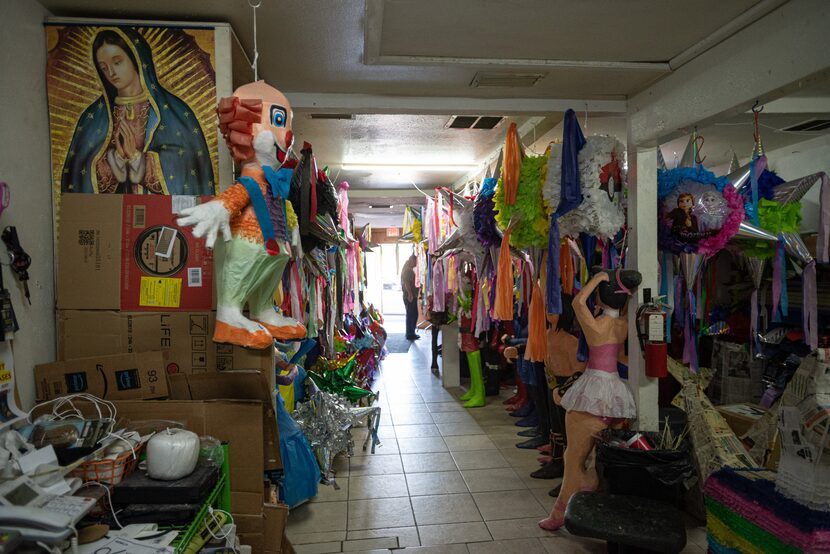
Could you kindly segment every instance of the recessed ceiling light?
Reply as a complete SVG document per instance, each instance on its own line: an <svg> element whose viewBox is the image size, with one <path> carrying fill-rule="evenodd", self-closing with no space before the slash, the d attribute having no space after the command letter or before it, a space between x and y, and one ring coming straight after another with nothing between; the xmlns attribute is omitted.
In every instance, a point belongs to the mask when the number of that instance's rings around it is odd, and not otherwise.
<svg viewBox="0 0 830 554"><path fill-rule="evenodd" d="M370 203L369 208L374 209L391 209L395 206L391 205L383 205L371 204Z"/></svg>

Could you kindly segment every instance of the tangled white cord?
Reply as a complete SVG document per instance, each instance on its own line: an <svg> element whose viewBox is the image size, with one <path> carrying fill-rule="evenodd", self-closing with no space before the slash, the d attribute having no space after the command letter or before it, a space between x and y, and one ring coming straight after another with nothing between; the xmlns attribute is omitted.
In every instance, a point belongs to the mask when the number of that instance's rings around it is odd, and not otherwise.
<svg viewBox="0 0 830 554"><path fill-rule="evenodd" d="M111 421L109 432L114 427L117 415L117 410L114 404L111 402L87 393L77 393L48 401L33 407L27 414L27 418L31 423L34 410L42 408L51 404L52 408L51 413L44 414L52 420L62 420L71 417L76 417L82 419L86 418L79 408L75 405L75 401L82 400L91 403L97 412L98 419L107 420Z"/></svg>
<svg viewBox="0 0 830 554"><path fill-rule="evenodd" d="M220 513L224 514L228 517L230 525L232 526L234 522L233 517L229 512L217 508L209 507L208 510L208 514L211 518L214 524L221 529L222 523L214 513ZM229 526L225 534L221 536L217 536L213 531L210 524L206 521L206 528L212 537L217 540L225 540L231 533L233 529Z"/></svg>

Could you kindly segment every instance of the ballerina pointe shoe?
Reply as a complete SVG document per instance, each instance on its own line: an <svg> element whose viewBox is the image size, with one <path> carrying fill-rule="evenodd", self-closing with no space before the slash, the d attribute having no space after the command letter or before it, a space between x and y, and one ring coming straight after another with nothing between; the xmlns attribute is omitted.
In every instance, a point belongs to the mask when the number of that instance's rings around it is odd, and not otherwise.
<svg viewBox="0 0 830 554"><path fill-rule="evenodd" d="M221 321L216 321L215 330L213 338L214 342L220 343L231 344L253 349L265 349L273 346L273 339L270 333L263 329L252 332L242 328L230 325Z"/></svg>
<svg viewBox="0 0 830 554"><path fill-rule="evenodd" d="M538 522L539 527L547 531L554 532L563 527L565 522L564 519L565 507L557 500L552 511L550 516Z"/></svg>

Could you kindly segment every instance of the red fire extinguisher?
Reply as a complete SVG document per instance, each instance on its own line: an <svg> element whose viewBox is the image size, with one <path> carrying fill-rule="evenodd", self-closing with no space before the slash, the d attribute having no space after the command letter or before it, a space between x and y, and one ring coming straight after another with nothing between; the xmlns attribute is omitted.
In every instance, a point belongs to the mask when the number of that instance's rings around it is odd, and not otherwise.
<svg viewBox="0 0 830 554"><path fill-rule="evenodd" d="M646 288L644 292L644 303L638 308L636 321L638 336L645 360L645 375L652 378L664 377L668 375L667 364L667 344L665 340L665 323L666 313L658 302L652 301L650 289Z"/></svg>

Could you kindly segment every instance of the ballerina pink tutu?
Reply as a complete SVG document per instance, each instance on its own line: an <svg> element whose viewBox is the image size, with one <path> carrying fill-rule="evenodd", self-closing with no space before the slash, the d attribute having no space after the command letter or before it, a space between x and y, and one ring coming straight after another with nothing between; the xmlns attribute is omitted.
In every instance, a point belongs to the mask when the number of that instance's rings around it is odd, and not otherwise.
<svg viewBox="0 0 830 554"><path fill-rule="evenodd" d="M587 412L600 417L629 419L637 416L636 404L628 386L617 374L600 370L588 368L584 373L569 389L562 398L561 406L568 411L580 411Z"/></svg>

